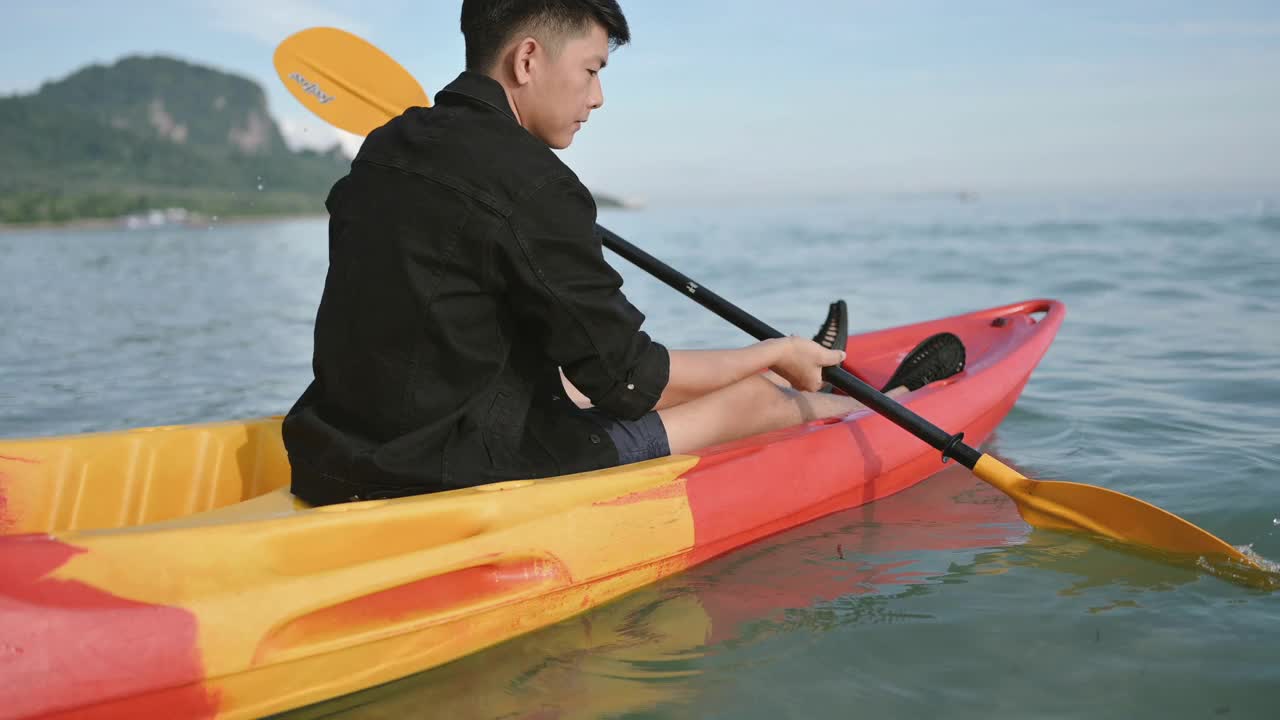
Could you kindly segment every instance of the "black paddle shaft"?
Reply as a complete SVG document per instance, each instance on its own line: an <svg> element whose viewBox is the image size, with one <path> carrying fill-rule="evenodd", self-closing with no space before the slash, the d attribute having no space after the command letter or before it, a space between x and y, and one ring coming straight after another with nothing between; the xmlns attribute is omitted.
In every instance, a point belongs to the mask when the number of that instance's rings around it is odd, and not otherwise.
<svg viewBox="0 0 1280 720"><path fill-rule="evenodd" d="M823 379L943 453L943 459L952 458L971 470L983 454L963 442L963 433L950 435L904 406L875 389L839 366L824 368ZM605 247L682 293L757 339L762 340L785 337L780 332L609 230L597 224L596 229Z"/></svg>

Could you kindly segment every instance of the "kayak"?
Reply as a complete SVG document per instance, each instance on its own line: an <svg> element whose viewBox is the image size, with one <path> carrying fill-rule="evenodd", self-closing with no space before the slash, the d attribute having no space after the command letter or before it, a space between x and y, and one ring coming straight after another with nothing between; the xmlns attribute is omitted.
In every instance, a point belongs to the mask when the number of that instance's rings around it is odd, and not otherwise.
<svg viewBox="0 0 1280 720"><path fill-rule="evenodd" d="M289 469L276 418L0 442L0 718L63 717L256 717L335 697L428 669L592 608L738 547L826 515L884 498L920 482L945 467L938 451L868 410L675 456L570 476L505 482L429 495L310 508L288 493ZM849 337L848 370L878 386L919 341L935 332L955 332L967 346L966 371L902 397L903 405L976 446L984 440L1009 412L1061 325L1066 308L1054 300L1031 301Z"/></svg>

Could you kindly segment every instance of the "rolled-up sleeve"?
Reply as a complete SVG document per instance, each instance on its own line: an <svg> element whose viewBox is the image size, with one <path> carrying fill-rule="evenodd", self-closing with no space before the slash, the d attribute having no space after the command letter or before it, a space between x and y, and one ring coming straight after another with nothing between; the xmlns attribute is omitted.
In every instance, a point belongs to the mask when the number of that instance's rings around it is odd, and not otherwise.
<svg viewBox="0 0 1280 720"><path fill-rule="evenodd" d="M549 357L562 367L569 380L601 409L621 419L637 419L655 406L669 379L669 356L666 348L640 330L644 317L621 293L622 277L605 261L600 240L595 234L595 205L589 193L575 178L569 177L548 183L518 205L507 219L511 238L509 290L520 321L533 328Z"/></svg>

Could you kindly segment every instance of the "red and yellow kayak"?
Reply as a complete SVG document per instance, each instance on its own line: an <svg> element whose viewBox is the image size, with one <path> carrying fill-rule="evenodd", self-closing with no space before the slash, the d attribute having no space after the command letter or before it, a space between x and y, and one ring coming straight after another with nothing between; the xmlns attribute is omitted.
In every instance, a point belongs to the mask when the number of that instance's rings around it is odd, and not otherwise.
<svg viewBox="0 0 1280 720"><path fill-rule="evenodd" d="M787 429L689 454L572 476L508 482L425 496L310 508L287 493L289 470L279 433L280 418L0 442L0 718L255 717L346 694L435 666L588 609L746 543L840 510L872 502L915 484L943 468L938 452L870 411ZM959 334L969 350L967 371L901 398L915 412L977 446L1007 414L1064 320L1064 306L1054 301L1038 300L850 337L848 352L857 374L877 386L920 339L942 330Z"/></svg>

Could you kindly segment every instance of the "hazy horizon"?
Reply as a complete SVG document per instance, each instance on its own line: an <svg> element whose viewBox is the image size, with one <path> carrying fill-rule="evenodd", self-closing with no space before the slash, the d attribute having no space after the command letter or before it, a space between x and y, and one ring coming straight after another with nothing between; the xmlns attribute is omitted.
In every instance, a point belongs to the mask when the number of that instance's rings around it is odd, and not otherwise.
<svg viewBox="0 0 1280 720"><path fill-rule="evenodd" d="M608 193L666 203L698 198L821 197L906 193L1128 192L1193 191L1275 193L1280 187L1280 96L1280 7L1261 2L1084 4L1071 7L1027 7L1011 1L975 3L960 13L938 1L891 6L873 2L735 3L729 16L721 3L624 2L634 42L616 52L603 76L606 102L563 156L587 184ZM278 82L270 59L277 42L305 27L330 24L362 35L405 65L432 95L461 69L463 48L455 3L421 4L395 0L371 6L321 0L132 2L103 7L85 1L11 8L0 34L0 94L28 93L93 62L109 64L127 55L166 55L250 77L264 88L273 115L292 146L326 147L341 139L349 153L360 139L342 136L297 104Z"/></svg>

